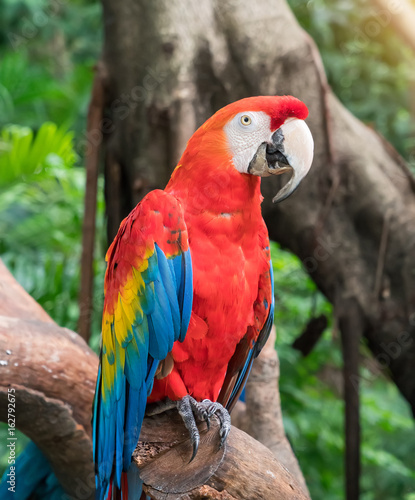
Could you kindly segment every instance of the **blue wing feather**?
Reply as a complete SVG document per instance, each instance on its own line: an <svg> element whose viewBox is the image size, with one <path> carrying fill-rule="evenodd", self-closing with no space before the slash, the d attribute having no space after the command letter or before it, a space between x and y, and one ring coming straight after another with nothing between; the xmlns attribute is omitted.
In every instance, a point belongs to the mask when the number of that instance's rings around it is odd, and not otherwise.
<svg viewBox="0 0 415 500"><path fill-rule="evenodd" d="M177 299L178 295L177 282L176 276L174 272L174 268L170 267L169 262L162 251L157 244L155 245L157 253L160 275L169 302L170 310L174 328L174 340L179 339L181 324L181 315L180 311L184 311Z"/></svg>
<svg viewBox="0 0 415 500"><path fill-rule="evenodd" d="M123 462L123 470L128 470L131 462L131 456L137 444L146 406L147 392L146 384L144 381L139 389L134 389L128 386L127 392L128 390L127 399L128 397L127 411L125 421L125 436Z"/></svg>
<svg viewBox="0 0 415 500"><path fill-rule="evenodd" d="M159 364L159 360L155 360L150 354L148 357L148 364L146 381L147 393L147 397L151 392L153 387L154 377Z"/></svg>
<svg viewBox="0 0 415 500"><path fill-rule="evenodd" d="M181 258L182 262L181 275L181 285L183 292L180 297L181 301L179 303L180 309L182 312L182 318L180 335L179 340L183 342L187 331L190 320L192 310L193 292L193 284L192 265L190 249L182 254Z"/></svg>

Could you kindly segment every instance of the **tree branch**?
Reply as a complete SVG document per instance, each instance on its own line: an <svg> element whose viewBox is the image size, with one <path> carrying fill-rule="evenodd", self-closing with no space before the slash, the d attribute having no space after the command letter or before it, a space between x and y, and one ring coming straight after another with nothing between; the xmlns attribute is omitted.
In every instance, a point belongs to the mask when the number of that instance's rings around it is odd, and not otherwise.
<svg viewBox="0 0 415 500"><path fill-rule="evenodd" d="M98 174L99 176L99 156L102 139L102 121L105 103L105 71L103 63L99 62L96 67L91 99L89 106L87 118L86 157L86 185L84 205L84 215L82 231L81 281L79 301L80 314L78 324L78 332L84 340L88 341L90 336L92 304L93 284L93 264L95 236Z"/></svg>
<svg viewBox="0 0 415 500"><path fill-rule="evenodd" d="M52 318L44 310L23 288L14 278L1 259L0 260L0 316L5 316L23 319L29 319L53 323Z"/></svg>
<svg viewBox="0 0 415 500"><path fill-rule="evenodd" d="M321 337L327 327L328 322L326 316L322 314L320 316L311 318L303 331L300 336L296 338L292 344L293 348L301 352L304 357L308 356Z"/></svg>
<svg viewBox="0 0 415 500"><path fill-rule="evenodd" d="M156 500L173 499L254 499L284 500L293 499L304 500L309 499L295 479L282 464L278 461L270 450L239 429L232 427L224 449L219 449L219 429L217 420L213 419L209 432L204 423L199 425L201 440L198 453L193 462L189 463L192 452L192 448L188 438L188 433L177 413L173 412L146 418L142 430L139 445L135 453L134 459L141 471L140 477L144 480L146 493Z"/></svg>

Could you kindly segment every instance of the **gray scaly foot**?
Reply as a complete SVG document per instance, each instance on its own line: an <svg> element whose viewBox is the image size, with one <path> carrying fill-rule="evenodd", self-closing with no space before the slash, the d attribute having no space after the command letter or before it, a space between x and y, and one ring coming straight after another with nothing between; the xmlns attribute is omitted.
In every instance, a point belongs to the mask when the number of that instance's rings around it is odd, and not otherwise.
<svg viewBox="0 0 415 500"><path fill-rule="evenodd" d="M190 462L195 458L198 448L200 440L200 437L195 418L206 421L208 428L210 427L210 419L214 414L218 418L220 425L220 448L222 447L226 440L231 427L231 419L228 411L219 403L210 401L206 399L201 402L197 402L195 399L188 395L176 402L178 412L182 418L184 423L190 434L193 449L193 453Z"/></svg>

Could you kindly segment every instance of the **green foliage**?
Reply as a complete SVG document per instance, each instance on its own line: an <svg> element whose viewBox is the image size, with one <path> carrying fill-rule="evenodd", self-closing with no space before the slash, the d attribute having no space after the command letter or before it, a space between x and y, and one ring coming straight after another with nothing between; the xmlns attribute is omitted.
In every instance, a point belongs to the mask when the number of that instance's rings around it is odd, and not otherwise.
<svg viewBox="0 0 415 500"><path fill-rule="evenodd" d="M344 499L343 451L344 445L342 383L342 360L340 343L337 332L331 323L310 355L305 358L290 345L301 332L310 318L322 314L332 318L332 308L303 269L300 260L293 255L280 249L276 244L272 244L272 259L274 268L276 301L275 320L277 328L277 347L281 366L280 389L285 429L305 475L312 498L329 498L333 500ZM362 371L361 388L362 462L362 500L386 499L401 500L415 491L414 425L408 406L391 382L379 378L364 367ZM370 356L362 347L362 356Z"/></svg>
<svg viewBox="0 0 415 500"><path fill-rule="evenodd" d="M79 139L85 128L85 120L92 82L93 67L98 59L102 35L100 5L99 1L25 0L3 0L0 4L0 127L12 123L28 126L35 130L44 122L49 121L60 124L69 123Z"/></svg>
<svg viewBox="0 0 415 500"><path fill-rule="evenodd" d="M71 123L77 132L81 133L85 118L92 77L92 63L73 68L69 74L59 77L55 75L39 61L39 64L33 64L32 57L29 49L25 47L18 51L3 53L0 47L1 64L0 69L0 127L12 123L24 124L32 128L36 129L46 121L52 121L59 124Z"/></svg>
<svg viewBox="0 0 415 500"><path fill-rule="evenodd" d="M30 129L14 126L3 131L2 137L13 137L8 143L7 158L0 157L0 165L14 166L14 170L1 170L0 199L0 254L17 279L60 325L75 329L78 317L79 270L85 177L84 170L72 166L76 156L73 149L72 135L57 128L54 124L45 123L35 136ZM99 321L102 293L96 296L96 311L94 325L95 333L100 332ZM99 218L98 235L103 234L103 201L101 193L98 208ZM104 264L102 258L96 260L96 272L102 280ZM27 182L15 182L18 175ZM16 175L11 179L10 171Z"/></svg>
<svg viewBox="0 0 415 500"><path fill-rule="evenodd" d="M0 189L15 181L27 180L35 174L41 175L45 170L58 168L62 166L72 166L77 158L73 149L73 133L68 133L64 127L59 128L53 123L46 122L40 128L35 137L31 128L17 125L10 125L2 128L0 138Z"/></svg>
<svg viewBox="0 0 415 500"><path fill-rule="evenodd" d="M98 1L52 2L44 0L6 0L0 3L0 211L0 254L17 279L60 325L75 329L78 317L79 270L85 177L84 170L74 165L83 163L83 158L78 156L75 150L85 129L85 120L93 74L92 69L97 60L101 43L101 28L100 5ZM95 346L100 329L100 318L102 303L102 278L105 266L103 261L104 231L104 207L101 178L99 193L97 228L98 239L95 266L95 272L98 277L94 305L93 327Z"/></svg>
<svg viewBox="0 0 415 500"><path fill-rule="evenodd" d="M289 0L290 5L300 23L310 34L316 42L322 56L329 82L335 93L346 106L359 118L382 133L401 153L415 165L415 146L413 118L410 114L410 89L413 85L414 78L413 67L413 54L392 28L391 21L393 9L399 7L398 3L389 2L390 10L376 8L375 3L362 0L342 0L338 2L331 2L327 0Z"/></svg>

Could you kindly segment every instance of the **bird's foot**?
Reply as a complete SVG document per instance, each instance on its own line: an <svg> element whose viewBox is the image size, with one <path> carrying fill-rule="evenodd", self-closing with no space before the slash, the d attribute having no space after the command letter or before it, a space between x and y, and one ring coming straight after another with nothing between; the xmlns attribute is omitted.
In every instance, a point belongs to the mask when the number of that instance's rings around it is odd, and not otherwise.
<svg viewBox="0 0 415 500"><path fill-rule="evenodd" d="M195 417L199 420L204 420L206 423L209 430L210 424L210 419L214 414L218 418L220 425L220 429L219 434L221 439L220 442L220 448L222 447L226 440L231 428L231 419L228 411L219 403L210 401L206 399L201 402L196 401L195 399L188 395L176 402L178 412L182 418L184 423L190 434L193 449L193 453L190 462L195 458L198 448L200 440L200 435L196 423Z"/></svg>

